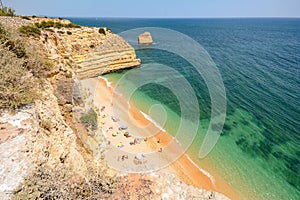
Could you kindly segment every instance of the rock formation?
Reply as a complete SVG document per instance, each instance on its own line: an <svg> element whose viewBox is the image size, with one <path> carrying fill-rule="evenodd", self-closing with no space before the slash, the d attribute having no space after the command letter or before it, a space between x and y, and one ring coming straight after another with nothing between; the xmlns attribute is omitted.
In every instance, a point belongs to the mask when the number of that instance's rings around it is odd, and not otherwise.
<svg viewBox="0 0 300 200"><path fill-rule="evenodd" d="M104 30L104 34L97 28L90 27L70 28L53 28L47 28L47 31L42 31L42 38L47 50L47 57L55 63L60 62L59 67L64 68L67 64L69 67L71 63L75 62L75 71L78 75L80 79L85 79L120 70L139 66L141 61L136 58L135 50L121 37L111 32L105 27L100 29ZM67 24L72 23L68 20L47 18L33 18L30 20L17 20L16 18L2 17L1 20L4 25L10 25L11 28L17 28L23 25L28 25L38 23L51 21L55 22L59 22L63 24ZM54 69L53 73L56 73Z"/></svg>
<svg viewBox="0 0 300 200"><path fill-rule="evenodd" d="M122 69L136 67L140 65L140 60L136 58L135 50L122 38L117 35L106 30L105 34L100 34L98 28L82 27L77 29L63 28L59 30L55 29L55 33L44 33L45 43L48 43L48 51L53 55L52 60L57 60L57 57L74 61L76 63L75 70L80 79L84 79L94 77L111 72L120 70Z"/></svg>
<svg viewBox="0 0 300 200"><path fill-rule="evenodd" d="M113 34L108 34L102 44L98 46L90 53L89 53L87 57L83 62L81 61L78 62L80 68L76 70L81 79L92 77L116 71L122 69L135 67L140 65L140 60L136 59L136 55L134 49L123 39L117 35Z"/></svg>
<svg viewBox="0 0 300 200"><path fill-rule="evenodd" d="M151 34L148 32L146 32L138 36L138 43L142 45L148 45L153 43L153 40Z"/></svg>

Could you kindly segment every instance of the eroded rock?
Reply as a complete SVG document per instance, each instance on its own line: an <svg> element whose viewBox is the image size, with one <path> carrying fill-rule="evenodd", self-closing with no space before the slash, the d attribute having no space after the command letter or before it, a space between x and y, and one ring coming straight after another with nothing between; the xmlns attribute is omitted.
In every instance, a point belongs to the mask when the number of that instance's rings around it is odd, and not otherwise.
<svg viewBox="0 0 300 200"><path fill-rule="evenodd" d="M142 45L146 45L153 44L153 40L151 35L150 32L146 32L138 36L138 43Z"/></svg>

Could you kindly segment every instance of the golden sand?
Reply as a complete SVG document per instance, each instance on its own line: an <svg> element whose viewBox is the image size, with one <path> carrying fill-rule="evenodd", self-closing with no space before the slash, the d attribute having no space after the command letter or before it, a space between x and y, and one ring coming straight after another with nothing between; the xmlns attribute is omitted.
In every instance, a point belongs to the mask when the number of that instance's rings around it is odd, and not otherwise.
<svg viewBox="0 0 300 200"><path fill-rule="evenodd" d="M131 103L126 101L122 96L116 93L113 88L109 85L105 79L100 78L96 87L94 99L94 103L99 112L99 124L106 134L106 136L110 144L114 146L123 145L122 151L133 153L160 151L174 139L169 134L159 129L155 126ZM210 171L209 173L214 175L214 180L212 181L210 176L202 171L189 159L188 155L184 153L181 157L164 169L171 173L175 174L178 179L186 183L202 189L215 191L223 194L232 199L241 199L238 193L228 184L214 173ZM148 137L146 141L143 139L139 144L133 145L128 144L133 141L137 134L135 134L128 138L124 136L124 131L118 130L120 124L115 122L120 119L126 121L128 126L135 125L131 127L146 127L137 131L130 127L130 135L133 131L143 138ZM118 113L118 116L113 116L116 114L113 109L123 110L128 116ZM154 135L149 136L149 132L154 132ZM125 120L124 118L130 118L130 122ZM111 105L113 101L115 105ZM174 149L175 152L178 149Z"/></svg>

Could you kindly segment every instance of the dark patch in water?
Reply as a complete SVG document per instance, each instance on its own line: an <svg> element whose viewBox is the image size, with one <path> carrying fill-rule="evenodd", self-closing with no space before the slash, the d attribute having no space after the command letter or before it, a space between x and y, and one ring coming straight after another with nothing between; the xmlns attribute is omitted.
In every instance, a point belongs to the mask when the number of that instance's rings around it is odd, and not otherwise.
<svg viewBox="0 0 300 200"><path fill-rule="evenodd" d="M231 130L231 126L229 124L225 123L223 128L224 128L225 131L230 131Z"/></svg>
<svg viewBox="0 0 300 200"><path fill-rule="evenodd" d="M272 151L272 145L273 147L272 143L271 143L268 141L266 140L262 140L264 141L260 141L258 147L258 151L256 152L264 158L267 159Z"/></svg>
<svg viewBox="0 0 300 200"><path fill-rule="evenodd" d="M242 121L241 119L241 121L243 125L248 126L249 124L249 122L248 121L243 119Z"/></svg>
<svg viewBox="0 0 300 200"><path fill-rule="evenodd" d="M225 136L230 134L231 128L231 126L227 123L229 122L225 122L224 127L223 125L223 129L221 135L221 136Z"/></svg>
<svg viewBox="0 0 300 200"><path fill-rule="evenodd" d="M222 123L218 123L216 124L212 124L211 127L212 130L215 131L221 130L221 129L223 125Z"/></svg>

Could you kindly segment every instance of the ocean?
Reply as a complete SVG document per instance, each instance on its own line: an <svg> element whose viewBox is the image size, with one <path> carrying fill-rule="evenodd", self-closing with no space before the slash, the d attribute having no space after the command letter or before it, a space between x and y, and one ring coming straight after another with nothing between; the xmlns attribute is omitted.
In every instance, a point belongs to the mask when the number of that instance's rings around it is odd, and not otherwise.
<svg viewBox="0 0 300 200"><path fill-rule="evenodd" d="M227 107L226 120L219 141L207 157L200 159L198 154L210 120L211 101L208 89L202 77L197 74L189 62L183 58L170 52L151 48L136 49L137 57L143 61L140 68L130 69L136 74L140 73L144 67L153 63L158 63L170 66L187 79L196 93L200 109L199 127L197 135L187 152L194 162L208 172L215 172L239 192L243 199L300 199L300 19L199 19L130 19L108 18L69 18L73 22L81 25L96 26L104 26L110 28L113 32L118 33L131 29L143 27L160 27L175 30L187 35L199 43L209 54L216 65L222 77L226 91L227 101ZM181 115L180 104L172 92L166 88L155 84L148 84L139 88L131 98L137 107L145 113L149 113L150 106L158 103L164 106L168 114L168 118L162 127L171 134L176 133ZM127 70L107 75L105 77L115 83L125 74ZM155 77L161 82L168 81L169 76ZM152 113L153 120L161 121L160 116ZM127 76L128 87L132 87L131 79ZM187 99L186 103L194 104ZM126 92L126 86L121 92Z"/></svg>

